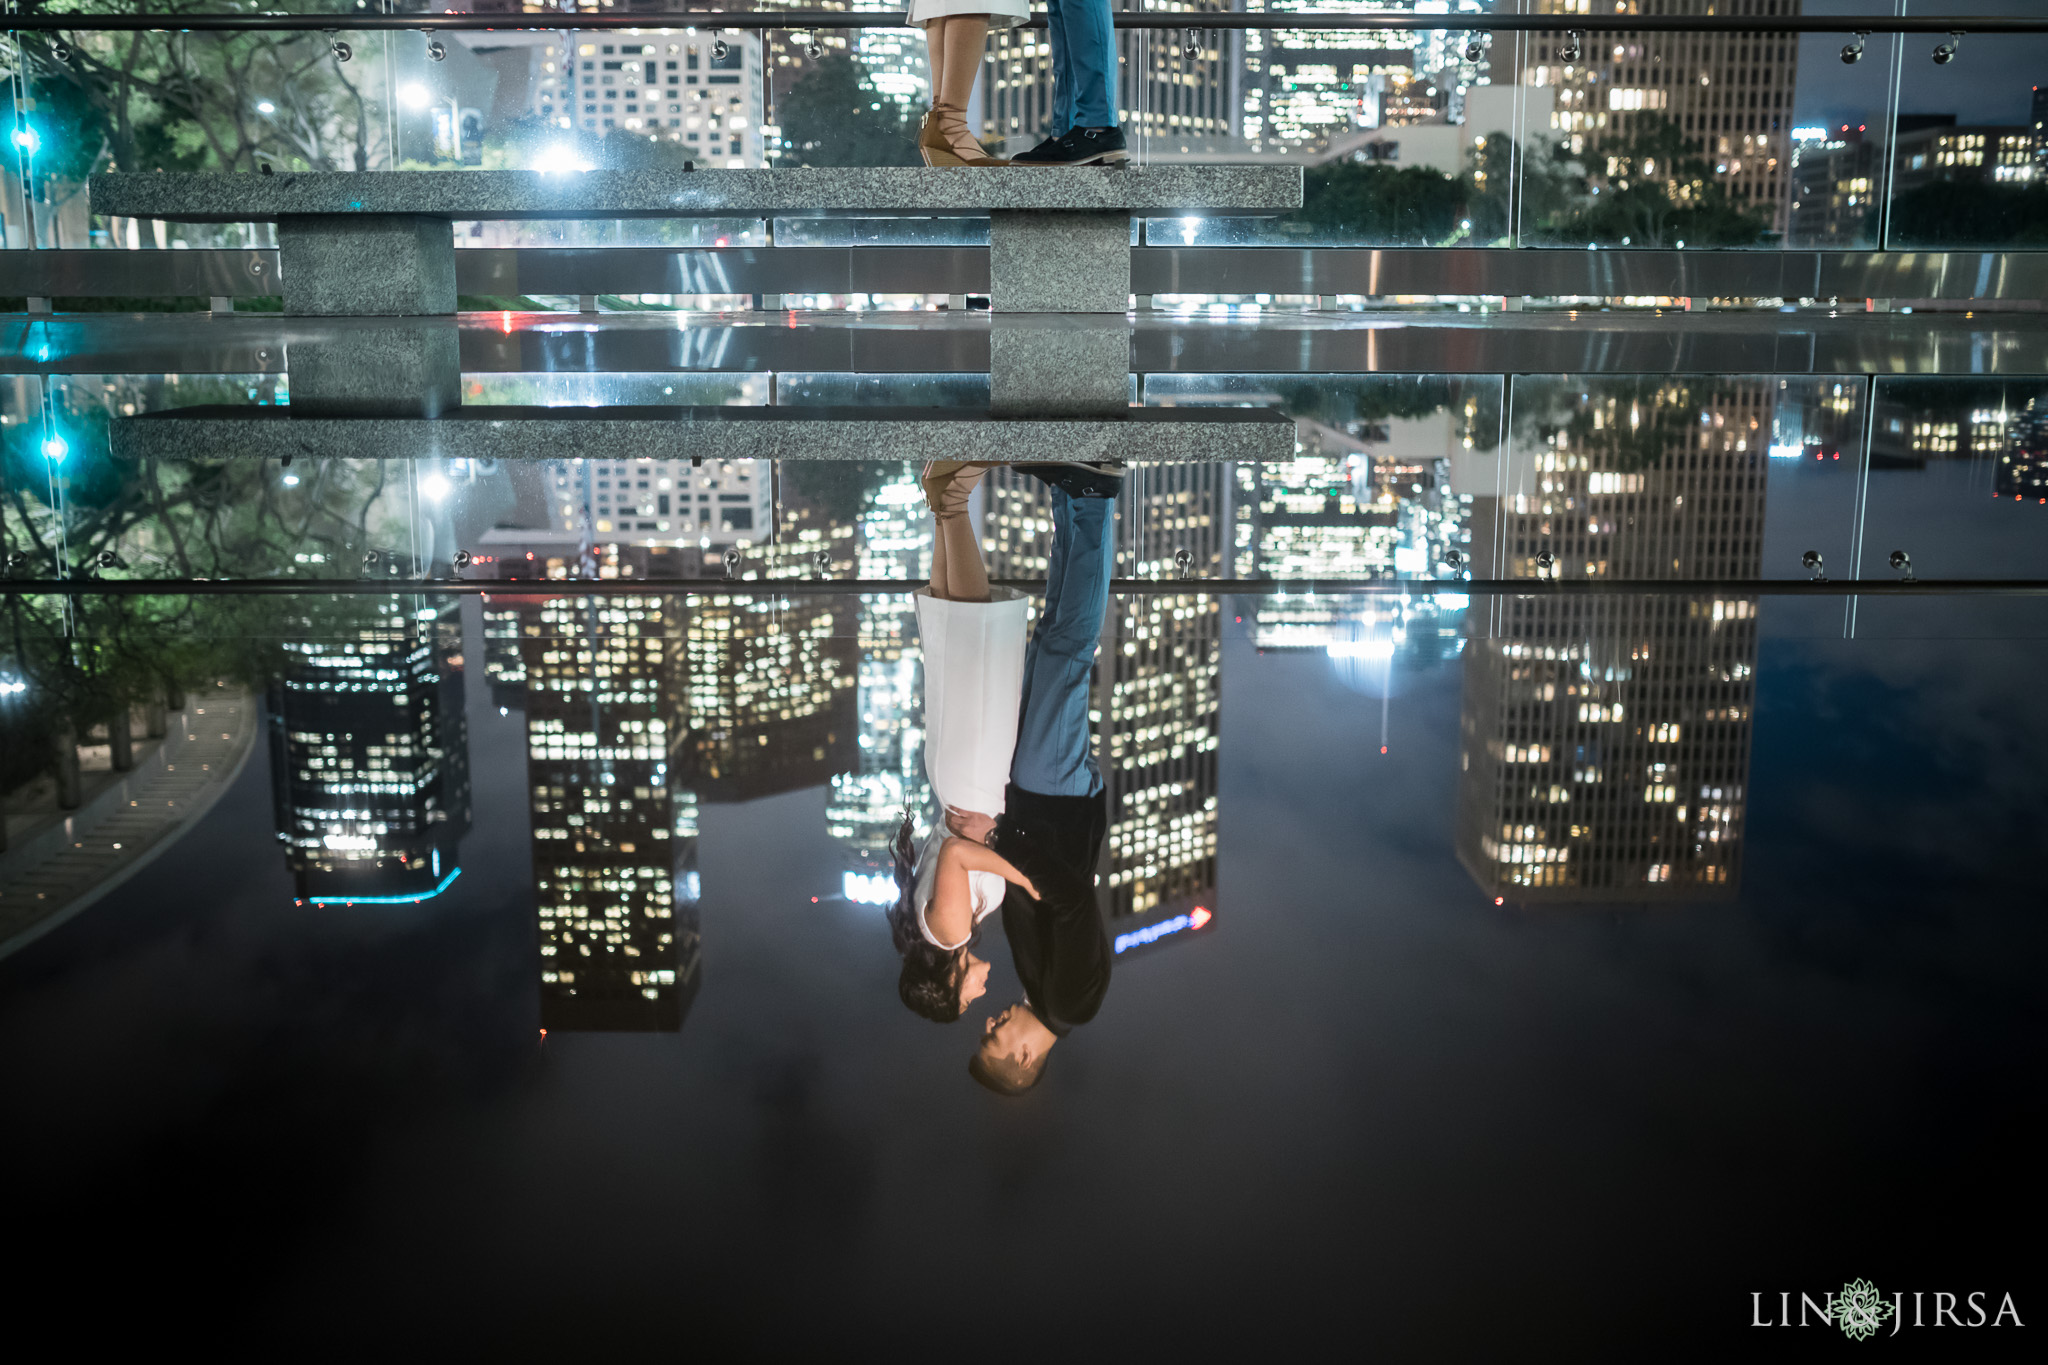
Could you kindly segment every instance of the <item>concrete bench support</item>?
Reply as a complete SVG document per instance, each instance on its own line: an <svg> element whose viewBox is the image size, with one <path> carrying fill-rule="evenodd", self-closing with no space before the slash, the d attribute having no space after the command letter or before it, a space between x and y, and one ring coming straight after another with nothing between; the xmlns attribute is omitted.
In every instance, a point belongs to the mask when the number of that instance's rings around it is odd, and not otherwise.
<svg viewBox="0 0 2048 1365"><path fill-rule="evenodd" d="M996 311L1014 313L1125 313L1130 303L1130 214L1124 213L1072 211L995 211L991 213L989 262L992 305Z"/></svg>
<svg viewBox="0 0 2048 1365"><path fill-rule="evenodd" d="M305 316L432 316L456 312L456 261L449 219L405 214L335 214L331 215L281 215L276 219L285 312Z"/></svg>

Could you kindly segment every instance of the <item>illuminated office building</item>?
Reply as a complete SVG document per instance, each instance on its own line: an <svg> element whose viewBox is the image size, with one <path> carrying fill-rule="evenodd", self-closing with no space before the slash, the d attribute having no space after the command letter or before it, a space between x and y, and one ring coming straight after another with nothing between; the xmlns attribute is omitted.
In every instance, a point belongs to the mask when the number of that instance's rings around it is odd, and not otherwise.
<svg viewBox="0 0 2048 1365"><path fill-rule="evenodd" d="M878 902L893 898L890 845L904 810L922 814L930 809L931 794L923 768L923 732L921 716L922 656L913 597L897 594L862 594L857 607L858 666L856 698L857 752L853 770L833 775L827 802L828 833L847 847L851 863L844 891L850 898ZM934 532L914 466L907 465L866 497L859 521L857 576L864 579L898 579L915 584L928 579Z"/></svg>
<svg viewBox="0 0 2048 1365"><path fill-rule="evenodd" d="M618 461L574 459L548 462L544 474L551 528L560 535L647 545L694 546L706 549L748 545L766 538L771 515L772 477L767 461L721 461L694 468L689 460L642 459Z"/></svg>
<svg viewBox="0 0 2048 1365"><path fill-rule="evenodd" d="M534 886L539 924L542 1028L572 1030L675 1031L696 989L699 962L695 796L675 782L674 749L684 726L679 701L681 664L676 599L616 599L565 596L526 601L520 608L527 689L526 728Z"/></svg>
<svg viewBox="0 0 2048 1365"><path fill-rule="evenodd" d="M1158 922L1199 906L1212 916L1215 908L1220 697L1220 600L1210 594L1113 596L1102 636L1091 711L1109 807L1108 861L1101 884L1114 935L1119 921L1142 916ZM1222 463L1134 468L1118 503L1116 574L1171 579L1179 572L1178 552L1187 550L1191 574L1213 578L1225 570L1233 473ZM983 546L993 577L1043 577L1051 540L1050 499L1043 485L1013 470L997 469L988 474Z"/></svg>
<svg viewBox="0 0 2048 1365"><path fill-rule="evenodd" d="M271 685L268 704L274 811L298 900L310 904L420 902L439 894L459 876L459 845L471 818L460 621L453 609L420 617L400 598L374 603L375 620L284 645L286 661Z"/></svg>
<svg viewBox="0 0 2048 1365"><path fill-rule="evenodd" d="M1355 423L1352 430L1298 418L1296 454L1290 462L1237 465L1233 536L1236 574L1247 578L1356 580L1436 576L1445 551L1466 544L1467 502L1448 491L1449 465L1462 444L1463 413L1447 410L1424 418ZM1346 649L1406 645L1436 649L1446 633L1455 636L1455 609L1436 599L1381 599L1296 593L1263 597L1253 604L1254 642L1262 649Z"/></svg>
<svg viewBox="0 0 2048 1365"><path fill-rule="evenodd" d="M1575 60L1561 30L1496 36L1492 53L1495 80L1555 90L1553 131L1598 183L1632 173L1610 155L1615 145L1648 117L1673 120L1711 164L1713 175L1740 205L1768 208L1767 227L1783 234L1787 229L1798 36L1787 32L1583 33ZM1618 0L1611 13L1704 17L1726 12L1720 0ZM1589 14L1586 0L1534 0L1531 14ZM1779 0L1779 15L1798 14L1799 0Z"/></svg>
<svg viewBox="0 0 2048 1365"><path fill-rule="evenodd" d="M1993 483L1993 496L2024 502L2048 503L2048 405L2035 398L2022 413L2016 414L2006 448L1999 456Z"/></svg>
<svg viewBox="0 0 2048 1365"><path fill-rule="evenodd" d="M1303 29L1246 32L1243 41L1241 115L1241 133L1254 151L1297 151L1317 149L1352 129L1376 127L1385 122L1383 103L1389 94L1404 100L1415 76L1417 34L1403 31L1327 30ZM1283 13L1300 10L1342 14L1407 11L1415 7L1395 0L1243 0L1247 13Z"/></svg>
<svg viewBox="0 0 2048 1365"><path fill-rule="evenodd" d="M714 55L709 30L652 27L645 29L523 32L491 31L450 35L496 78L474 94L492 107L470 111L463 138L480 152L483 137L522 117L546 129L656 139L677 144L718 169L765 165L763 60L760 36L736 31L725 35L726 55Z"/></svg>
<svg viewBox="0 0 2048 1365"><path fill-rule="evenodd" d="M1474 612L1465 668L1457 845L1459 858L1487 894L1520 902L1659 901L1733 895L1739 883L1757 657L1757 598L1724 591L1693 596L1497 598L1488 613ZM1567 415L1554 436L1522 436L1495 486L1474 501L1474 574L1482 578L1755 579L1760 569L1768 443L1779 389L1776 381L1700 380L1623 387L1611 382L1561 396Z"/></svg>
<svg viewBox="0 0 2048 1365"><path fill-rule="evenodd" d="M682 628L686 658L686 703L690 725L682 755L687 779L706 802L739 802L820 785L855 767L858 671L851 605L836 597L804 596L785 599L690 596Z"/></svg>

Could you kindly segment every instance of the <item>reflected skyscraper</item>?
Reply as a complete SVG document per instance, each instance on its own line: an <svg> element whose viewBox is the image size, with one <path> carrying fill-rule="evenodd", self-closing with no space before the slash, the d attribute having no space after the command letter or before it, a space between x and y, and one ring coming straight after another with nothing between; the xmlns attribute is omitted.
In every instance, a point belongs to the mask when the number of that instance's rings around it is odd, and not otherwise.
<svg viewBox="0 0 2048 1365"><path fill-rule="evenodd" d="M893 884L884 884L890 867L890 845L904 809L922 813L930 807L930 789L923 770L923 732L921 720L922 657L913 598L906 594L863 594L858 603L857 755L853 771L833 775L827 810L829 834L846 845L852 861L844 891L850 898L877 901L893 897ZM914 466L906 465L866 495L858 523L856 575L864 579L891 578L919 584L929 573L934 531Z"/></svg>
<svg viewBox="0 0 2048 1365"><path fill-rule="evenodd" d="M1151 941L1144 931L1179 921L1180 929L1199 928L1215 915L1218 808L1217 751L1220 740L1220 601L1211 594L1115 595L1105 620L1091 712L1108 800L1109 830L1101 885L1112 937L1121 952ZM1194 575L1217 576L1227 562L1234 474L1222 463L1135 468L1127 478L1117 514L1117 576L1173 579L1185 564ZM1051 541L1050 498L1042 484L1014 470L997 469L985 481L984 551L992 577L1042 577Z"/></svg>
<svg viewBox="0 0 2048 1365"><path fill-rule="evenodd" d="M409 598L363 604L374 616L323 630L307 621L309 638L285 643L285 661L271 685L268 700L275 818L299 901L315 904L425 901L446 889L459 875L459 842L470 826L470 799L460 622L453 608L416 612Z"/></svg>
<svg viewBox="0 0 2048 1365"><path fill-rule="evenodd" d="M1474 619L1466 657L1457 845L1460 859L1487 893L1521 902L1681 900L1733 895L1739 883L1757 657L1757 598L1723 594L1502 598ZM1754 580L1761 564L1766 462L1778 382L1722 380L1528 381L1516 394L1518 408L1555 410L1558 419L1536 434L1520 436L1473 509L1476 577Z"/></svg>
<svg viewBox="0 0 2048 1365"><path fill-rule="evenodd" d="M679 1028L697 987L699 962L696 797L675 783L674 751L683 732L677 599L612 599L566 596L526 601L520 608L527 692L526 721L534 880L540 939L542 1028L572 1030L674 1031Z"/></svg>

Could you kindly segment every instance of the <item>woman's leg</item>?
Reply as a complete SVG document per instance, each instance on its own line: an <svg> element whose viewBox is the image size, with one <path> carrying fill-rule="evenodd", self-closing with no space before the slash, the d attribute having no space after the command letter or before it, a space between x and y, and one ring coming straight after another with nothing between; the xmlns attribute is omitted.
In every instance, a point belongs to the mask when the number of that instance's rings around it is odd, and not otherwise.
<svg viewBox="0 0 2048 1365"><path fill-rule="evenodd" d="M933 595L945 600L986 602L990 597L986 572L967 510L973 489L990 465L935 460L925 468L922 483L935 519L932 584Z"/></svg>
<svg viewBox="0 0 2048 1365"><path fill-rule="evenodd" d="M942 100L941 92L945 69L946 33L946 19L942 17L927 22L925 26L932 103L935 107Z"/></svg>
<svg viewBox="0 0 2048 1365"><path fill-rule="evenodd" d="M933 28L944 24L946 57L943 72L934 72L934 86L938 101L964 113L981 70L988 24L986 15L953 15L934 21Z"/></svg>

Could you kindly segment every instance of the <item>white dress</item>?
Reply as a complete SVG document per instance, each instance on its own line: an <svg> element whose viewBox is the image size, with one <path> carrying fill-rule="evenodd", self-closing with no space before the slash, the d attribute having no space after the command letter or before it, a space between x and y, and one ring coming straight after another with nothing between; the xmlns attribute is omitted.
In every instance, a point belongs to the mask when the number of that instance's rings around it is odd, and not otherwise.
<svg viewBox="0 0 2048 1365"><path fill-rule="evenodd" d="M923 27L934 18L958 15L987 15L990 30L1006 29L1024 22L1029 16L1029 0L911 0L906 21L910 26Z"/></svg>
<svg viewBox="0 0 2048 1365"><path fill-rule="evenodd" d="M939 805L931 835L920 852L914 900L922 933L936 946L949 951L962 945L940 943L924 922L935 887L938 853L946 837L944 807L994 816L1002 814L1019 721L1026 637L1027 598L1015 589L993 588L987 604L936 599L926 588L915 595L924 660L925 769ZM997 873L976 871L968 873L976 924L1000 907L1007 886Z"/></svg>

